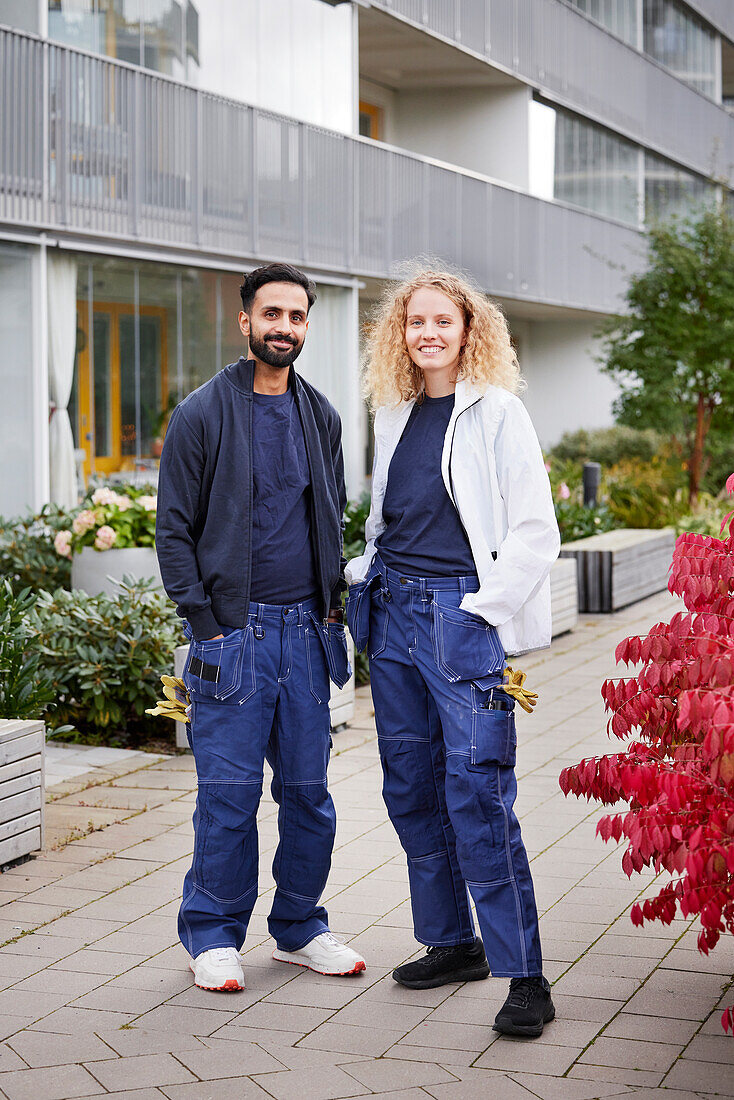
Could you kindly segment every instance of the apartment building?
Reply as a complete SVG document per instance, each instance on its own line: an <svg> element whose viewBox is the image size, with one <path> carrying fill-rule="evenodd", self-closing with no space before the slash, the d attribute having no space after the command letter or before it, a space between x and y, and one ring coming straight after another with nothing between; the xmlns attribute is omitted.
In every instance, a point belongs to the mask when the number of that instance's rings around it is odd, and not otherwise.
<svg viewBox="0 0 734 1100"><path fill-rule="evenodd" d="M528 384L526 401L545 445L570 427L609 423L613 387L598 371L594 336L601 318L618 308L626 272L640 263L644 222L730 195L734 156L734 5L728 0L266 0L0 0L0 460L7 474L0 484L0 515L74 496L76 466L87 476L154 468L168 408L244 350L236 321L241 271L278 258L300 264L317 282L318 299L299 369L328 393L343 415L348 490L358 494L368 475L368 434L358 375L360 322L385 285L416 255L466 269L506 309Z"/></svg>

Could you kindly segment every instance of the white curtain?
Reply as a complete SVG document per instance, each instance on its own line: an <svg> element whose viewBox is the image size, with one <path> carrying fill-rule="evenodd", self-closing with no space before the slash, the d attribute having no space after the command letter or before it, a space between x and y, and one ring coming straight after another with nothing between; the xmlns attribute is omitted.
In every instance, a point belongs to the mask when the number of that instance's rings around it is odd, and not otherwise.
<svg viewBox="0 0 734 1100"><path fill-rule="evenodd" d="M324 393L340 414L342 421L342 437L347 488L350 496L358 495L364 484L364 407L361 399L356 326L357 318L354 300L355 290L318 283L316 302L309 314L309 327L303 350L295 365L298 372Z"/></svg>
<svg viewBox="0 0 734 1100"><path fill-rule="evenodd" d="M77 266L75 258L67 254L49 252L48 263L49 394L50 412L49 436L50 456L50 500L65 508L76 507L78 499L73 436L68 410L68 405L73 379L76 346L77 314L76 292L77 284Z"/></svg>

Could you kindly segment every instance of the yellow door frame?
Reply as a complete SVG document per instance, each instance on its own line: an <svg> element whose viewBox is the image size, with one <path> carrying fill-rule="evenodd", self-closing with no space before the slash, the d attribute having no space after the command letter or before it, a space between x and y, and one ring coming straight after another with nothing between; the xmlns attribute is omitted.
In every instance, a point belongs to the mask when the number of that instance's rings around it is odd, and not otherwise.
<svg viewBox="0 0 734 1100"><path fill-rule="evenodd" d="M94 457L94 473L108 474L119 471L131 456L123 456L121 450L122 440L120 366L120 317L135 314L135 305L95 301L94 314L105 314L109 319L110 342L109 355L110 389L110 412L112 455ZM88 302L77 301L79 328L84 336L83 346L78 355L78 411L77 440L85 450L84 473L88 478L92 471L92 453L95 446L95 419L93 405L94 384L91 375L90 334L88 330ZM166 404L168 392L167 363L167 311L163 307L139 306L139 315L159 317L160 323L160 391L161 409Z"/></svg>

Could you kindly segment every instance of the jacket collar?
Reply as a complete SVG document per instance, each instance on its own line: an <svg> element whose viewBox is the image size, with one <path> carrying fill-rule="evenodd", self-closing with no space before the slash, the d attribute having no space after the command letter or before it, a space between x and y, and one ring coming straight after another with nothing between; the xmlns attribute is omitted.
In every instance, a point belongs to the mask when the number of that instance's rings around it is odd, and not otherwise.
<svg viewBox="0 0 734 1100"><path fill-rule="evenodd" d="M241 356L236 362L228 365L224 368L223 373L231 385L240 392L248 396L252 396L254 389L254 376L255 364L253 360ZM288 386L292 391L297 400L300 396L301 388L300 380L292 364L289 369L289 377Z"/></svg>

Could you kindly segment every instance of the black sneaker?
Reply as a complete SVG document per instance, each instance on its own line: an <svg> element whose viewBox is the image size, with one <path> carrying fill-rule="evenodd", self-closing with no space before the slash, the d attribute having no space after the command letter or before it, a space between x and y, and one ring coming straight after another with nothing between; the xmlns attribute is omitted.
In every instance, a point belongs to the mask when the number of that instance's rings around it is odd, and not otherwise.
<svg viewBox="0 0 734 1100"><path fill-rule="evenodd" d="M535 1038L541 1035L545 1024L554 1019L555 1010L551 997L550 985L543 976L514 978L511 980L509 994L495 1020L493 1030L505 1034Z"/></svg>
<svg viewBox="0 0 734 1100"><path fill-rule="evenodd" d="M394 970L392 976L396 982L408 988L417 989L433 988L449 983L481 980L489 977L489 968L481 939L477 936L474 943L443 947L429 947L425 956L418 960L404 964Z"/></svg>

